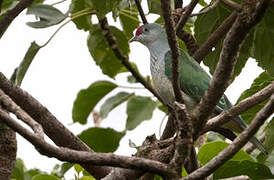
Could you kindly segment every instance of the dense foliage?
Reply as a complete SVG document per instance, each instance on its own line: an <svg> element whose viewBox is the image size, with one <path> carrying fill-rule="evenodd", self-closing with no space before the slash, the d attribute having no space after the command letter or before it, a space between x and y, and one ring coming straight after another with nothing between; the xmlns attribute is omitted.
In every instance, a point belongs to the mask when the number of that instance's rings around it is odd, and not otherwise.
<svg viewBox="0 0 274 180"><path fill-rule="evenodd" d="M74 123L86 124L88 119L97 105L104 97L108 95L108 97L100 107L99 116L101 120L105 119L112 110L126 102L126 110L127 116L125 129L120 133L110 128L92 127L79 134L78 137L91 147L95 152L113 152L118 148L120 139L125 135L127 130L133 130L143 121L151 119L153 113L156 108L163 109L162 104L154 98L141 96L125 91L121 91L116 94L109 94L119 86L115 82L115 77L121 73L127 73L128 70L124 67L107 43L99 24L92 22L91 16L97 14L99 18L111 13L114 20L120 23L122 29L112 26L110 27L111 31L117 39L119 47L124 56L128 56L130 52L128 41L133 35L133 31L141 24L136 6L134 0L72 0L69 10L65 13L63 13L52 5L42 4L44 0L36 0L30 8L28 8L27 14L35 15L38 18L36 22L29 22L28 25L34 28L45 28L55 25L62 27L62 24L72 21L79 30L88 31L87 44L90 54L95 62L101 68L102 73L112 78L112 81L104 80L99 80L95 82L91 82L88 88L80 90L74 102L72 117ZM254 81L251 87L242 93L238 101L242 100L252 95L271 83L274 79L274 62L273 58L274 54L273 48L274 36L274 4L269 7L262 21L250 32L241 49L239 57L235 66L234 78L238 76L249 58L253 58L258 62L258 66L265 70ZM214 172L213 179L225 178L245 174L254 179L274 178L274 153L272 153L274 146L273 126L274 118L272 118L264 128L260 131L258 135L265 133L266 139L264 145L270 154L267 158L262 154L256 151L250 155L242 150L220 168ZM208 38L225 19L232 13L233 9L221 1L217 7L204 14L199 15L188 20L185 30L192 34L200 45L208 39ZM76 179L86 180L93 179L83 168L76 164L65 163L61 165L56 165L50 175L37 169L26 170L23 161L18 159L16 163L16 167L13 172L12 178L18 180L23 180L58 179L62 178L68 169L74 166ZM208 140L200 149L198 155L199 160L203 165L225 148L229 145L224 142L222 137L214 133L210 133ZM47 45L47 43L41 46L34 42L30 46L13 79L19 85L20 85L31 63L40 49ZM215 47L213 51L209 53L203 61L205 65L209 67L211 73L213 73L218 62L222 46L223 38ZM256 114L264 105L266 101L241 114L244 120L249 124ZM149 9L149 13L161 15L160 0L147 0L147 4ZM2 6L0 18L19 1L15 0L5 0ZM130 75L128 75L128 83L139 83ZM204 7L209 5L205 2L200 0L200 5ZM131 62L134 68L138 71L137 65ZM164 23L160 17L157 22ZM240 0L235 0L238 4ZM83 172L80 178L80 172Z"/></svg>

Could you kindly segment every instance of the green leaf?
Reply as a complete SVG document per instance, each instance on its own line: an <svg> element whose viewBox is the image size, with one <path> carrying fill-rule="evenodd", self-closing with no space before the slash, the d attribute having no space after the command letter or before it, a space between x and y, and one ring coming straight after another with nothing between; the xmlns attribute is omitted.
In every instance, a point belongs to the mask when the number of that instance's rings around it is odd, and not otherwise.
<svg viewBox="0 0 274 180"><path fill-rule="evenodd" d="M75 170L78 174L83 171L84 171L84 168L80 165L78 164L74 164L74 168Z"/></svg>
<svg viewBox="0 0 274 180"><path fill-rule="evenodd" d="M269 153L271 153L273 151L274 147L274 116L272 119L267 125L265 129L265 142L264 146Z"/></svg>
<svg viewBox="0 0 274 180"><path fill-rule="evenodd" d="M76 13L82 12L91 11L93 8L92 3L88 0L72 0L71 5L71 13L72 15ZM91 20L91 15L89 14L79 17L72 20L78 29L86 31L89 30L92 23ZM73 15L72 18L74 17Z"/></svg>
<svg viewBox="0 0 274 180"><path fill-rule="evenodd" d="M225 148L229 146L229 144L221 141L214 141L216 142L211 142L207 143L201 147L198 153L198 158L199 160L203 165L210 161L212 158L218 155L218 153L225 149ZM241 161L245 160L254 161L252 157L244 151L242 150L241 150L235 154L231 160L237 161Z"/></svg>
<svg viewBox="0 0 274 180"><path fill-rule="evenodd" d="M232 12L232 10L223 3L222 2L217 5L217 7L204 14L200 15L195 22L194 30L195 32L195 37L199 45L200 45L205 42L208 38L217 28ZM254 35L253 32L250 32L243 45L240 51L239 58L237 59L234 71L233 78L234 78L239 75L246 62L251 55L251 51L253 40ZM205 65L207 65L210 69L210 73L213 74L219 60L220 55L222 48L224 37L215 45L215 46L213 51L210 52L203 61Z"/></svg>
<svg viewBox="0 0 274 180"><path fill-rule="evenodd" d="M39 4L32 6L27 10L27 14L32 14L38 17L39 19L39 21L33 22L27 22L27 25L34 28L44 28L58 24L64 20L67 16L65 15L59 10L52 6L44 4Z"/></svg>
<svg viewBox="0 0 274 180"><path fill-rule="evenodd" d="M93 4L96 11L97 15L101 18L109 12L116 9L119 5L121 1L122 0L91 0L92 4Z"/></svg>
<svg viewBox="0 0 274 180"><path fill-rule="evenodd" d="M138 83L138 82L134 76L133 75L129 75L128 77L127 75L127 82L130 83Z"/></svg>
<svg viewBox="0 0 274 180"><path fill-rule="evenodd" d="M90 128L82 132L78 137L83 141L96 152L102 152L106 153L109 152L113 152L118 148L120 140L125 134L125 132L118 132L110 128L103 128L93 127L95 128Z"/></svg>
<svg viewBox="0 0 274 180"><path fill-rule="evenodd" d="M73 165L72 163L66 163L68 162L64 163L61 165L60 174L62 178L65 174Z"/></svg>
<svg viewBox="0 0 274 180"><path fill-rule="evenodd" d="M112 78L116 76L120 71L123 67L120 61L115 55L112 50L109 46L105 38L99 25L92 25L91 28L87 43L90 52L97 65L99 65L103 72L105 74ZM117 40L118 45L122 53L126 56L129 54L129 46L128 41L126 37L123 32L116 28L111 26L110 28L112 33L113 33Z"/></svg>
<svg viewBox="0 0 274 180"><path fill-rule="evenodd" d="M56 177L56 176L45 174L38 174L34 176L31 180L61 180L61 179Z"/></svg>
<svg viewBox="0 0 274 180"><path fill-rule="evenodd" d="M237 101L237 103L246 98L251 96L259 91L271 83L274 79L274 77L271 77L268 73L264 72L263 72L255 79L250 88L244 91L241 95ZM253 118L254 118L258 111L260 111L262 107L266 104L267 100L265 100L265 101L253 107L241 114L241 117L249 124Z"/></svg>
<svg viewBox="0 0 274 180"><path fill-rule="evenodd" d="M73 122L78 122L82 124L85 124L89 115L92 111L96 104L107 94L117 87L117 85L111 82L107 81L97 81L92 84L86 89L81 90L78 94L76 99L74 102L73 108L72 112Z"/></svg>
<svg viewBox="0 0 274 180"><path fill-rule="evenodd" d="M271 76L274 76L274 51L273 53L274 46L273 41L274 43L274 23L273 19L274 15L274 5L272 4L266 11L266 12L263 18L257 26L256 25L255 32L254 47L253 52L253 56L257 61L259 66L266 70Z"/></svg>
<svg viewBox="0 0 274 180"><path fill-rule="evenodd" d="M269 168L266 166L265 165L254 162L248 161L249 160L239 161L233 161L231 160L227 162L222 166L214 172L213 177L214 180L220 179L237 176L242 175L246 175L255 180L264 179L273 179L274 177Z"/></svg>
<svg viewBox="0 0 274 180"><path fill-rule="evenodd" d="M153 112L156 107L156 102L154 102L151 98L147 97L138 96L134 96L130 98L127 104L127 119L126 128L129 130L131 130L137 127L142 121L151 119Z"/></svg>
<svg viewBox="0 0 274 180"><path fill-rule="evenodd" d="M35 41L31 43L31 45L25 55L17 70L16 77L16 83L19 87L20 86L25 75L31 63L38 52L40 50L41 46L37 45Z"/></svg>
<svg viewBox="0 0 274 180"><path fill-rule="evenodd" d="M26 169L24 163L22 159L18 158L17 157L15 166L12 172L11 178L14 178L18 180L24 180L24 173Z"/></svg>
<svg viewBox="0 0 274 180"><path fill-rule="evenodd" d="M140 23L139 19L138 18L138 11L133 11L129 9L121 9L119 12L119 18L123 29L128 39L130 39L133 35L133 31L137 28Z"/></svg>
<svg viewBox="0 0 274 180"><path fill-rule="evenodd" d="M108 116L109 112L113 110L116 107L126 101L132 96L135 94L131 93L131 94L124 92L119 92L119 93L107 99L101 107L100 112L100 117L104 119L105 118Z"/></svg>
<svg viewBox="0 0 274 180"><path fill-rule="evenodd" d="M90 176L84 176L79 179L80 180L96 180L94 177Z"/></svg>
<svg viewBox="0 0 274 180"><path fill-rule="evenodd" d="M31 169L27 171L24 173L24 180L31 180L35 175L43 173L38 169Z"/></svg>
<svg viewBox="0 0 274 180"><path fill-rule="evenodd" d="M160 0L147 0L148 10L149 8L149 13L153 13L161 15L162 13L161 7L161 3Z"/></svg>

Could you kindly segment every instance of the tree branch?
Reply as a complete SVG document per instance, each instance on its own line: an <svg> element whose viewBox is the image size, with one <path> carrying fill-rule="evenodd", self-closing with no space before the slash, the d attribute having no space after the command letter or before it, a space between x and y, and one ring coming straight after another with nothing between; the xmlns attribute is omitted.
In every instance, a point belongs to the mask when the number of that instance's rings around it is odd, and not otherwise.
<svg viewBox="0 0 274 180"><path fill-rule="evenodd" d="M77 150L86 151L92 151L90 148L71 132L50 113L47 108L43 106L34 98L29 94L21 89L19 86L13 85L10 81L6 79L4 75L0 71L0 88L18 105L37 122L42 125L44 131L51 140L57 145L62 147L66 147ZM108 174L110 170L108 167L104 167L88 166L83 164L82 166L96 178L101 178Z"/></svg>
<svg viewBox="0 0 274 180"><path fill-rule="evenodd" d="M222 113L215 117L209 120L208 121L205 126L202 132L200 133L202 134L206 132L215 128L215 127L219 127L224 124L230 120L234 117L240 114L254 106L264 101L265 100L274 93L274 80L273 82L260 91L249 97L243 100L228 110L222 112Z"/></svg>
<svg viewBox="0 0 274 180"><path fill-rule="evenodd" d="M137 7L139 14L141 17L143 24L147 24L148 22L146 18L143 10L139 0L135 0L135 3Z"/></svg>
<svg viewBox="0 0 274 180"><path fill-rule="evenodd" d="M7 12L4 17L0 19L0 40L1 38L5 32L8 27L15 18L26 8L31 5L34 0L20 0L20 2L12 9Z"/></svg>
<svg viewBox="0 0 274 180"><path fill-rule="evenodd" d="M193 145L193 137L192 139L193 129L191 119L186 109L186 106L175 101L175 114L178 116L174 119L176 120L176 125L178 133L175 140L175 152L173 158L170 163L171 167L173 167L177 173L178 177L181 177L182 172L182 168L184 164L187 157L190 157Z"/></svg>
<svg viewBox="0 0 274 180"><path fill-rule="evenodd" d="M243 175L242 176L230 177L232 178L219 179L220 180L249 180L251 179L247 176Z"/></svg>
<svg viewBox="0 0 274 180"><path fill-rule="evenodd" d="M137 71L136 70L130 63L127 56L123 55L118 46L117 41L115 37L111 32L109 27L108 22L106 17L102 18L104 19L99 19L99 22L104 35L109 45L113 51L115 55L121 62L132 74L136 79L139 82L146 88L155 96L164 104L163 100L161 98L158 93L149 82L147 82L143 76Z"/></svg>
<svg viewBox="0 0 274 180"><path fill-rule="evenodd" d="M175 7L174 8L176 9L184 7L183 6L183 0L175 0L175 4L174 5Z"/></svg>
<svg viewBox="0 0 274 180"><path fill-rule="evenodd" d="M264 123L270 115L272 115L274 107L274 94L273 94L268 102L256 115L247 129L242 132L228 147L221 152L204 166L198 169L184 178L181 179L183 180L198 179L203 178L209 175L222 165L228 160L234 156L254 135L260 127L260 126L264 124Z"/></svg>
<svg viewBox="0 0 274 180"><path fill-rule="evenodd" d="M184 26L187 21L187 20L190 16L195 7L199 1L200 0L192 0L189 5L188 5L186 9L182 15L176 26L176 32L184 27Z"/></svg>
<svg viewBox="0 0 274 180"><path fill-rule="evenodd" d="M18 119L20 119L27 124L32 128L35 134L41 138L44 138L44 133L42 128L40 124L35 121L24 111L16 104L0 89L0 103L2 103L5 109L6 110L11 112L15 115L16 115Z"/></svg>
<svg viewBox="0 0 274 180"><path fill-rule="evenodd" d="M269 0L260 1L252 7L243 8L243 10L237 18L230 31L227 35L224 41L223 46L218 63L209 87L205 93L199 104L192 113L196 123L195 127L196 135L204 126L206 120L213 110L226 89L230 83L231 78L233 73L235 62L239 55L239 51L250 29L258 23L262 18L265 11L268 6ZM247 6L244 3L243 6Z"/></svg>
<svg viewBox="0 0 274 180"><path fill-rule="evenodd" d="M203 58L210 53L212 49L223 36L228 32L232 25L234 23L237 16L237 12L235 10L230 16L226 18L224 22L216 29L200 47L194 54L193 57L199 64L203 59Z"/></svg>
<svg viewBox="0 0 274 180"><path fill-rule="evenodd" d="M107 165L117 167L136 169L144 171L150 171L157 174L162 175L174 176L175 172L170 169L168 165L155 161L147 159L132 157L121 156L110 153L99 153L83 151L78 151L66 148L61 147L59 148L52 145L48 143L43 139L36 135L32 133L28 130L23 127L8 115L8 113L0 109L0 116L4 121L7 125L17 132L30 142L38 149L39 149L42 154L50 157L54 157L62 161L67 161L73 163L75 163L104 166Z"/></svg>
<svg viewBox="0 0 274 180"><path fill-rule="evenodd" d="M241 5L240 5L237 3L233 1L229 0L222 0L224 3L233 8L236 10L239 10L237 11L241 10Z"/></svg>
<svg viewBox="0 0 274 180"><path fill-rule="evenodd" d="M253 143L249 143L249 144L245 149L245 151L249 154L251 154L256 148L256 147ZM257 139L261 142L262 144L265 140L265 134L264 134L262 135Z"/></svg>
<svg viewBox="0 0 274 180"><path fill-rule="evenodd" d="M178 60L179 54L178 43L176 40L176 36L174 28L174 22L172 18L171 17L171 13L170 0L161 0L161 4L162 12L164 18L165 24L165 28L167 36L169 46L171 50L172 60L172 79L173 89L176 101L183 103L183 100L181 92L179 85L178 78L179 75L178 62L179 64Z"/></svg>

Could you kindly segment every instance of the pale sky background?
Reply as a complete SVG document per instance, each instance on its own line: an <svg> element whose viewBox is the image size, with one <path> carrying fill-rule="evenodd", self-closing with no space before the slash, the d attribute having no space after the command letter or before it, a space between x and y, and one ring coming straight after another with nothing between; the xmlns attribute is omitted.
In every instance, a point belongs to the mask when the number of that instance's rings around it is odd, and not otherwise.
<svg viewBox="0 0 274 180"><path fill-rule="evenodd" d="M92 83L98 80L112 80L103 74L98 66L94 63L86 45L88 33L77 29L73 23L68 23L46 47L40 50L31 65L22 84L22 88L38 100L45 106L68 128L77 135L83 130L93 126L92 117L89 118L87 125L72 124L72 106L79 90L86 88ZM59 26L55 26L47 29L34 29L29 27L24 23L35 20L33 16L25 16L25 10L11 25L0 41L0 52L1 56L0 63L0 70L5 76L9 78L16 67L19 65L32 41L36 41L40 45L46 41ZM158 137L160 124L164 114L156 109L151 120L145 121L133 131L128 131L122 140L116 154L131 155L136 151L128 146L129 138L138 145L142 143L146 136L155 133ZM17 135L18 141L18 157L23 159L28 169L33 168L37 168L44 171L50 172L55 164L60 163L56 159L43 156L38 153L33 146L19 135ZM241 73L226 91L226 94L233 104L244 90L249 88L254 79L262 72L261 68L257 67L255 60L249 60ZM139 43L132 43L130 46L130 60L135 62L144 76L150 74L149 67L149 53L147 49ZM109 115L101 124L102 127L111 127L118 131L124 130L125 126L126 116L125 103L120 107L115 109ZM126 85L126 75L118 75L116 79L117 84ZM152 96L147 90L139 90L137 94ZM68 6L67 2L57 7L65 12ZM133 91L126 89L116 89L112 95L122 90L129 91ZM149 17L150 22L156 17ZM99 105L94 109L99 110ZM135 87L140 85L134 84ZM72 175L69 179L73 178Z"/></svg>

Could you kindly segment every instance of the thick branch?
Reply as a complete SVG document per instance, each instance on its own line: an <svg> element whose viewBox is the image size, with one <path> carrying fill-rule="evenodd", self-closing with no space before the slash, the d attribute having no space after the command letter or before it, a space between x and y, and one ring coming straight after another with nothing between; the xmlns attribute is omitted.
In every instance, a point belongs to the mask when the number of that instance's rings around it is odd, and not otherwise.
<svg viewBox="0 0 274 180"><path fill-rule="evenodd" d="M181 176L183 164L184 164L187 157L190 157L193 144L193 140L192 137L193 131L192 122L190 117L186 109L186 106L175 101L175 114L178 116L174 119L176 120L176 125L178 133L175 140L175 152L173 158L170 163L173 168L175 169L178 174L179 178Z"/></svg>
<svg viewBox="0 0 274 180"><path fill-rule="evenodd" d="M237 3L233 1L229 0L222 0L224 3L233 8L234 8L234 9L239 11L241 9L241 5L240 5Z"/></svg>
<svg viewBox="0 0 274 180"><path fill-rule="evenodd" d="M86 151L92 151L90 148L71 132L50 113L47 108L43 106L35 99L31 95L24 91L19 87L13 84L5 78L5 77L0 71L0 87L8 96L37 122L42 125L44 131L51 140L57 145L62 147L66 147L77 150ZM106 167L102 167L90 166L83 165L84 168L97 178L101 178L105 176L110 170L110 169Z"/></svg>
<svg viewBox="0 0 274 180"><path fill-rule="evenodd" d="M0 19L0 40L1 38L8 27L15 18L26 8L31 5L34 0L21 0L16 6L5 14L5 16Z"/></svg>
<svg viewBox="0 0 274 180"><path fill-rule="evenodd" d="M169 46L171 50L172 58L172 79L173 89L176 101L181 102L183 102L183 100L179 85L178 78L179 75L178 62L179 53L178 44L176 40L176 36L174 28L174 22L172 18L171 17L171 13L170 0L161 0L161 5L163 17L164 17L165 25L166 32Z"/></svg>
<svg viewBox="0 0 274 180"><path fill-rule="evenodd" d="M230 31L227 35L224 41L222 50L220 55L220 59L218 63L209 87L205 93L204 97L201 100L197 108L192 112L196 120L196 124L195 129L198 133L202 128L206 121L206 120L211 113L222 96L225 90L228 86L233 73L234 67L236 60L239 55L239 51L250 29L254 26L261 20L266 9L268 5L269 0L265 0L263 1L259 1L259 4L255 4L252 9L248 8L243 8L243 10L236 20L232 27Z"/></svg>
<svg viewBox="0 0 274 180"><path fill-rule="evenodd" d="M99 153L83 151L78 151L66 148L61 147L61 148L56 147L48 143L43 139L36 135L32 133L28 130L23 127L13 119L4 111L0 109L0 116L6 124L25 138L30 142L45 155L49 157L54 157L62 161L67 161L73 163L77 163L95 165L103 166L106 165L125 168L136 169L144 171L150 171L162 175L169 175L173 176L175 173L171 171L168 165L155 161L147 159L140 158L130 157L115 155L111 153Z"/></svg>
<svg viewBox="0 0 274 180"><path fill-rule="evenodd" d="M0 89L0 103L2 103L5 109L6 110L11 112L15 115L16 115L18 119L20 119L31 127L36 134L41 138L44 138L44 135L43 130L40 124L35 121L24 111L16 104Z"/></svg>
<svg viewBox="0 0 274 180"><path fill-rule="evenodd" d="M198 179L206 177L212 173L218 168L231 158L249 141L251 137L253 137L260 127L260 126L264 124L264 123L270 115L272 115L274 107L274 94L273 94L270 99L268 103L257 113L255 117L252 121L249 127L245 130L225 149L204 166L198 169L181 180L187 180Z"/></svg>
<svg viewBox="0 0 274 180"><path fill-rule="evenodd" d="M260 91L249 97L243 100L236 105L234 106L230 109L222 112L222 113L215 117L209 120L208 121L201 134L220 126L224 124L230 120L234 117L240 114L254 106L264 101L265 100L274 93L274 80L273 82Z"/></svg>
<svg viewBox="0 0 274 180"><path fill-rule="evenodd" d="M101 19L99 19L99 21L105 37L109 45L112 49L115 55L121 62L132 74L136 79L139 82L155 96L164 104L164 103L159 95L149 82L147 82L143 76L137 71L136 70L130 63L127 56L123 55L118 46L117 41L115 37L111 32L108 23L106 16L105 18Z"/></svg>
<svg viewBox="0 0 274 180"><path fill-rule="evenodd" d="M139 0L135 0L135 5L136 3L137 8L142 20L143 24L147 24L148 22L146 18L143 10Z"/></svg>

